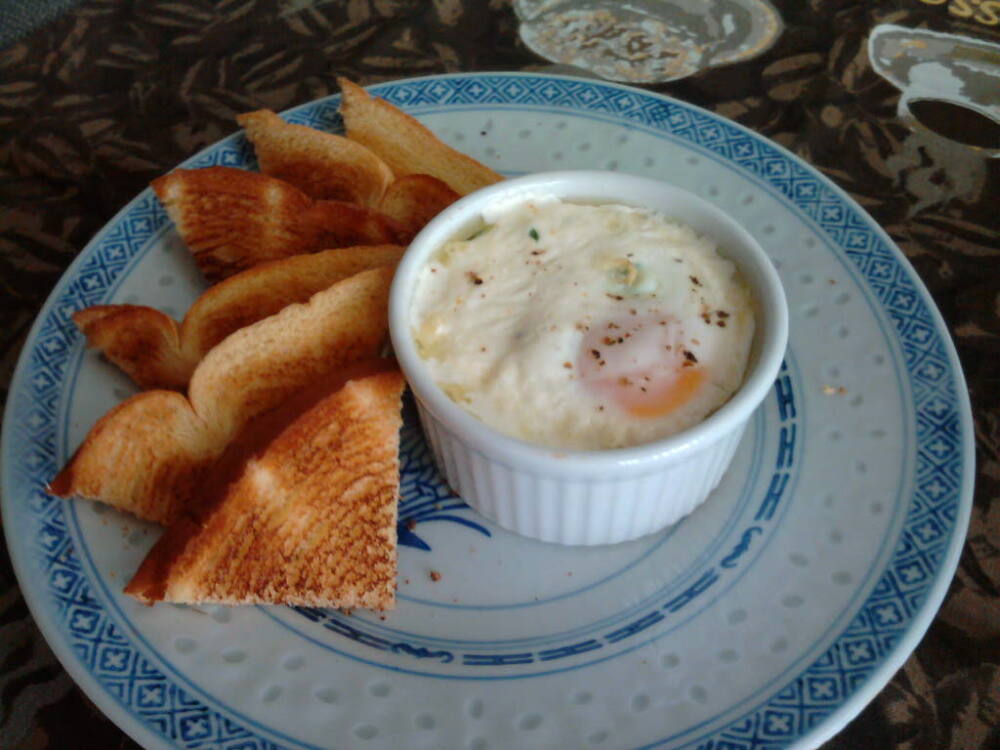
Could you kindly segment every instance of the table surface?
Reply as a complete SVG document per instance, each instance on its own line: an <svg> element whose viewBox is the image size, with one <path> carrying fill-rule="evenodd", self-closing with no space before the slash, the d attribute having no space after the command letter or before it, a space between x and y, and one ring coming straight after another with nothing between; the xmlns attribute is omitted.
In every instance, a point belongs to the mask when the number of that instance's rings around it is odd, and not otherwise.
<svg viewBox="0 0 1000 750"><path fill-rule="evenodd" d="M506 0L273 0L144 0L86 0L0 52L0 400L5 400L15 363L35 315L60 275L97 230L157 175L236 129L235 114L263 107L279 110L336 92L336 75L367 83L439 72L552 69L517 40L517 20ZM919 647L876 699L825 748L1000 748L1000 254L997 216L1000 163L966 149L950 150L928 135L905 128L895 116L899 92L872 71L865 46L869 31L880 22L927 28L1000 43L999 7L977 0L773 0L787 27L775 46L757 58L651 88L730 117L790 149L842 186L888 231L918 271L948 323L966 373L975 417L978 477L970 531L957 573L944 604ZM4 549L0 554L0 748L136 747L133 742L97 711L61 668L31 620Z"/></svg>

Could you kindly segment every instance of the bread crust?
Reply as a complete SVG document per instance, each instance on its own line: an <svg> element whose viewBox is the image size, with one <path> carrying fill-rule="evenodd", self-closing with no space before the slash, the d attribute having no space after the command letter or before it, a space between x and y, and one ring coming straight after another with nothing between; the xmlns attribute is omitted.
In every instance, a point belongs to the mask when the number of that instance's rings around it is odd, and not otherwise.
<svg viewBox="0 0 1000 750"><path fill-rule="evenodd" d="M237 121L245 130L247 137L253 145L261 172L292 184L314 199L343 201L376 207L393 178L393 172L378 156L361 144L344 137L288 122L271 110L258 110L236 116Z"/></svg>
<svg viewBox="0 0 1000 750"><path fill-rule="evenodd" d="M363 88L345 78L337 78L342 94L341 113L343 117L348 138L367 147L388 164L397 177L413 174L427 174L440 180L462 195L502 180L502 176L474 159L448 146L418 121L387 102L370 96Z"/></svg>

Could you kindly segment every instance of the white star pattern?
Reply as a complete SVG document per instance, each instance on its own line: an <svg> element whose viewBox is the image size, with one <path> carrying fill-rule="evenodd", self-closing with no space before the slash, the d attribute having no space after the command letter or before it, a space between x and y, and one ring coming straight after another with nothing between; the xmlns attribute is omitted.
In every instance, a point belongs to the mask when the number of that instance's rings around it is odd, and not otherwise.
<svg viewBox="0 0 1000 750"><path fill-rule="evenodd" d="M895 297L895 305L903 307L908 308L913 305L914 299L912 295L904 293L898 293Z"/></svg>
<svg viewBox="0 0 1000 750"><path fill-rule="evenodd" d="M928 448L932 453L940 458L947 454L950 450L950 445L940 438L939 438L929 445Z"/></svg>
<svg viewBox="0 0 1000 750"><path fill-rule="evenodd" d="M202 736L208 734L208 727L205 718L190 719L184 723L187 737L198 736Z"/></svg>
<svg viewBox="0 0 1000 750"><path fill-rule="evenodd" d="M893 606L889 605L885 605L876 609L875 613L879 620L880 624L884 625L897 623L899 620L899 614Z"/></svg>
<svg viewBox="0 0 1000 750"><path fill-rule="evenodd" d="M936 477L933 482L924 487L924 490L933 500L938 498L948 490Z"/></svg>
<svg viewBox="0 0 1000 750"><path fill-rule="evenodd" d="M937 536L934 526L929 522L925 522L922 526L918 527L915 531L922 541L927 542L931 540Z"/></svg>
<svg viewBox="0 0 1000 750"><path fill-rule="evenodd" d="M107 669L114 669L119 670L124 667L124 661L126 657L126 653L122 651L105 651L103 655L103 667Z"/></svg>
<svg viewBox="0 0 1000 750"><path fill-rule="evenodd" d="M921 368L920 373L925 377L933 380L938 378L942 374L943 370L933 363L927 363Z"/></svg>
<svg viewBox="0 0 1000 750"><path fill-rule="evenodd" d="M813 697L817 699L830 698L834 697L833 683L830 681L824 681L822 682L815 682L811 683Z"/></svg>
<svg viewBox="0 0 1000 750"><path fill-rule="evenodd" d="M58 572L52 577L52 585L59 589L65 590L69 585L72 580L72 578L64 573Z"/></svg>
<svg viewBox="0 0 1000 750"><path fill-rule="evenodd" d="M871 659L871 653L868 644L863 642L848 644L848 653L850 661L859 661Z"/></svg>
<svg viewBox="0 0 1000 750"><path fill-rule="evenodd" d="M890 264L883 262L877 262L872 264L872 273L880 278L884 278L890 275Z"/></svg>
<svg viewBox="0 0 1000 750"><path fill-rule="evenodd" d="M786 716L773 715L768 716L768 731L772 733L786 733L790 731L790 724L789 726L790 717Z"/></svg>
<svg viewBox="0 0 1000 750"><path fill-rule="evenodd" d="M93 615L79 612L74 615L72 626L75 629L89 630L93 627L95 616Z"/></svg>

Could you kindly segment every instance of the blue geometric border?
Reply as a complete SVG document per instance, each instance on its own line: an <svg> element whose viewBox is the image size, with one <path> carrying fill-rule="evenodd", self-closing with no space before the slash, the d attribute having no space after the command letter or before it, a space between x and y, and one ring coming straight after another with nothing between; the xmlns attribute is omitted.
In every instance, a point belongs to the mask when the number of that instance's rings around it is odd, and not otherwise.
<svg viewBox="0 0 1000 750"><path fill-rule="evenodd" d="M823 233L854 266L891 322L904 358L916 436L915 492L890 560L871 594L825 654L762 704L717 734L695 741L699 750L783 747L821 729L834 712L841 712L852 696L876 690L906 655L896 647L926 627L951 575L964 534L971 500L971 450L967 397L952 346L933 307L911 268L868 217L824 178L772 143L700 109L655 95L610 84L540 75L515 74L438 77L381 85L376 93L406 109L506 106L578 112L657 130L718 156L769 186ZM34 328L15 375L4 421L4 523L18 570L41 570L46 585L44 605L60 622L59 636L109 695L149 730L180 748L270 748L278 746L203 704L163 675L121 633L94 595L71 544L62 502L44 493L44 478L54 475L59 407L76 336L69 318L74 311L99 302L166 219L154 198L146 191L91 243L54 292ZM186 166L247 163L248 155L242 142L232 136L189 161ZM291 118L333 128L339 127L336 96L296 109ZM31 528L11 527L27 515Z"/></svg>

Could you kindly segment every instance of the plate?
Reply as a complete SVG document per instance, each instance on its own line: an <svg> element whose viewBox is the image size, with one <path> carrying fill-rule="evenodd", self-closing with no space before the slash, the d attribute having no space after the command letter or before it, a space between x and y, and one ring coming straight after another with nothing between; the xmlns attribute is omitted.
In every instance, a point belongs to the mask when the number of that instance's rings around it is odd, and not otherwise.
<svg viewBox="0 0 1000 750"><path fill-rule="evenodd" d="M383 83L372 90L419 118L447 142L509 175L554 168L602 168L655 176L696 192L730 212L768 248L785 284L793 320L788 355L771 395L755 415L724 483L697 512L660 534L608 548L567 548L515 537L480 517L442 486L409 405L403 429L399 607L386 615L303 608L140 606L121 590L156 536L156 529L87 501L68 503L45 494L44 487L100 415L133 391L127 380L85 347L69 316L89 304L141 301L180 316L204 284L150 190L138 196L96 236L58 283L29 336L12 383L3 434L3 514L11 556L35 620L69 672L100 708L138 741L149 747L562 748L814 746L835 733L875 695L915 647L943 598L961 550L970 511L974 467L970 411L963 378L948 332L921 282L883 231L839 189L779 146L706 111L655 94L607 83L537 74L466 74ZM185 166L252 165L252 152L238 134L190 159ZM290 120L338 130L336 96L292 109Z"/></svg>

